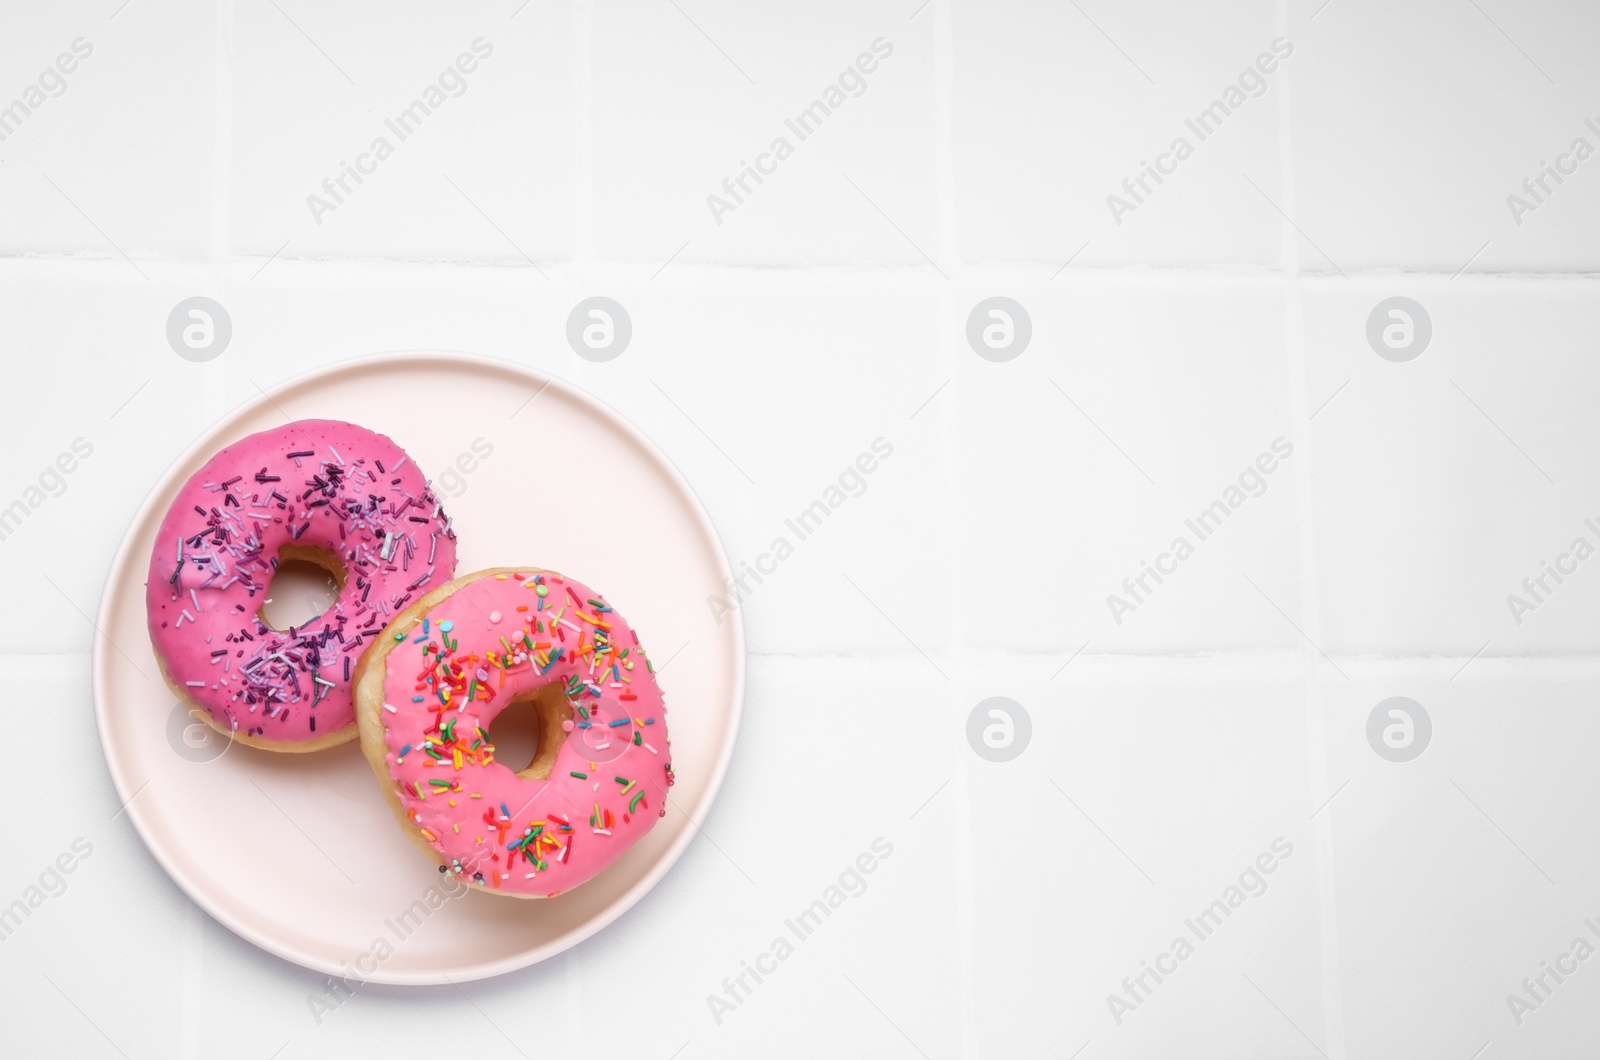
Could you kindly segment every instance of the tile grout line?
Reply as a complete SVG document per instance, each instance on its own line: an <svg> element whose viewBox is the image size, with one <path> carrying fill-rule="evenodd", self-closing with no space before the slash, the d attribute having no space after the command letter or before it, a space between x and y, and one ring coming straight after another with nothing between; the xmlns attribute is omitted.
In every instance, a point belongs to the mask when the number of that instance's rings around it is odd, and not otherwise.
<svg viewBox="0 0 1600 1060"><path fill-rule="evenodd" d="M949 5L941 1L933 4L931 14L934 132L935 191L938 222L939 256L947 271L954 273L963 267L959 236L960 230L956 202L953 135L954 61L954 40Z"/></svg>
<svg viewBox="0 0 1600 1060"><path fill-rule="evenodd" d="M211 237L208 265L214 277L219 270L233 258L229 251L233 241L231 214L233 135L233 120L232 40L234 29L234 0L219 0L215 9L215 97L213 103L214 126Z"/></svg>
<svg viewBox="0 0 1600 1060"><path fill-rule="evenodd" d="M963 1057L978 1057L983 1054L978 1031L976 985L974 975L976 922L969 773L973 756L966 744L959 682L953 682L945 698L947 710L952 712L951 738L957 764L952 780L957 856L966 870L956 873L956 898L960 968L960 1032ZM958 214L956 206L953 134L954 58L953 14L948 0L933 0L929 14L932 43L935 184L938 224L938 255L947 273L956 274L961 267ZM956 529L962 480L958 462L959 386L951 388L939 414L939 447L948 478L944 492L943 517L946 555L954 555L958 571L966 569L966 561ZM953 379L961 349L948 337L935 348L946 370L939 375ZM966 649L965 624L960 608L948 617L947 642ZM943 317L952 301L949 282L938 287L937 301ZM946 334L960 334L959 329L947 329Z"/></svg>
<svg viewBox="0 0 1600 1060"><path fill-rule="evenodd" d="M701 259L674 265L675 269L788 277L858 278L915 276L928 267L868 259L845 261L742 261ZM1126 280L1268 280L1283 276L1283 265L1228 261L1192 266L1156 266L1133 264L1073 267L1069 273L1078 277ZM333 254L301 257L290 255L274 258L286 266L446 268L480 268L513 272L534 270L534 265L500 259L441 256L412 258L364 254ZM1300 281L1366 279L1391 283L1397 280L1449 280L1460 276L1460 269L1353 267L1341 273L1315 269L1296 272ZM120 265L121 258L84 252L38 251L34 252L0 252L0 269L12 265L27 269L32 280L41 264L91 268ZM1532 270L1474 270L1464 279L1532 283L1600 282L1600 270ZM1047 276L1061 268L1058 260L1014 259L984 259L980 264L955 266L965 273L1041 272ZM594 257L591 248L585 257L541 258L547 272L584 264L603 270L633 271L655 260ZM172 270L212 267L211 251L200 258L181 254L131 254L131 260ZM214 264L220 268L246 263L259 267L266 259L260 254L230 252ZM574 230L584 227L581 217Z"/></svg>
<svg viewBox="0 0 1600 1060"><path fill-rule="evenodd" d="M594 96L592 34L593 6L590 0L580 0L572 7L575 111L573 116L575 141L573 154L574 210L573 263L582 273L597 264L594 255Z"/></svg>
<svg viewBox="0 0 1600 1060"><path fill-rule="evenodd" d="M593 23L596 6L592 0L577 0L572 6L573 62L574 75L573 226L571 268L557 288L559 301L601 293L589 288L603 268L595 257L595 97ZM570 372L569 380L592 393L598 365L579 357ZM576 283L580 291L569 290Z"/></svg>
<svg viewBox="0 0 1600 1060"><path fill-rule="evenodd" d="M215 42L215 76L213 109L215 128L211 201L211 242L207 252L203 279L182 296L211 295L227 306L232 300L227 285L228 266L236 257L228 251L232 240L231 220L233 101L232 59L234 39L234 0L222 0L216 7ZM199 396L208 421L216 422L232 408L230 363L236 358L216 357L199 365Z"/></svg>
<svg viewBox="0 0 1600 1060"><path fill-rule="evenodd" d="M931 0L930 31L933 38L933 85L936 128L935 137L936 191L939 221L939 257L948 270L960 269L959 232L954 192L953 119L954 66L952 17L948 0ZM959 424L960 386L940 385L941 407L933 412L938 417L941 458L946 471L943 512L946 555L955 554L958 569L965 568L965 558L961 553L957 514L961 509L962 475L957 457L960 451ZM964 349L958 338L960 327L941 329L942 339L935 348L943 370L937 376L954 381ZM946 630L947 644L955 645L965 655L967 645L964 616L960 608L952 609ZM952 305L949 282L939 284L936 315L943 316Z"/></svg>
<svg viewBox="0 0 1600 1060"><path fill-rule="evenodd" d="M1297 539L1301 619L1313 644L1323 643L1312 490L1315 450L1311 440L1311 416L1304 308L1300 290L1299 237L1290 220L1296 209L1293 143L1292 71L1285 67L1278 88L1278 160L1285 220L1282 229L1287 269L1284 311L1284 332L1293 429L1303 447L1304 461L1297 476ZM1329 1057L1340 1060L1346 1056L1341 985L1339 979L1338 929L1332 812L1311 821L1316 841L1320 948L1321 1019ZM1327 715L1315 658L1309 658L1305 672L1304 718L1306 727L1307 782L1312 806L1323 806L1330 797ZM1278 0L1276 13L1277 33L1289 36L1289 0Z"/></svg>

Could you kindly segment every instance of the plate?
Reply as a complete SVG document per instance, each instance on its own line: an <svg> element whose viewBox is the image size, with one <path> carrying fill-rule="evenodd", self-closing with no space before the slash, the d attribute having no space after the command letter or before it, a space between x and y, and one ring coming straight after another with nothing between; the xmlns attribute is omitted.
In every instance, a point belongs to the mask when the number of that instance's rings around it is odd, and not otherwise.
<svg viewBox="0 0 1600 1060"><path fill-rule="evenodd" d="M388 984L434 984L500 975L560 953L617 919L663 877L695 837L724 777L736 736L744 686L743 630L736 613L717 624L704 603L730 573L719 539L691 488L662 454L620 415L559 380L517 365L456 354L408 352L346 362L291 381L228 415L171 466L138 511L120 545L102 598L92 659L95 708L104 755L125 811L156 859L193 900L232 931L271 953L316 971ZM597 588L634 625L656 664L669 707L677 783L654 829L599 877L553 900L523 901L465 890L458 895L401 830L356 743L322 754L277 754L230 743L190 717L161 680L146 631L143 586L155 532L181 484L218 449L243 436L299 418L340 418L392 436L430 475L458 532L459 572L524 563L566 572Z"/></svg>

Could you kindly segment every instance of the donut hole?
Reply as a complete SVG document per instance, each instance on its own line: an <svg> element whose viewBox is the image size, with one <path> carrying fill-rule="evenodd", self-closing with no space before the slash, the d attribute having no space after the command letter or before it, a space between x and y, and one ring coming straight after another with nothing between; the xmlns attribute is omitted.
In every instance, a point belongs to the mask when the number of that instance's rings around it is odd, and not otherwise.
<svg viewBox="0 0 1600 1060"><path fill-rule="evenodd" d="M511 700L490 723L488 731L496 762L513 770L521 780L546 780L552 773L557 755L567 735L563 726L573 715L572 709L560 683L550 685Z"/></svg>
<svg viewBox="0 0 1600 1060"><path fill-rule="evenodd" d="M268 581L265 598L259 611L262 623L279 632L303 627L331 608L345 585L346 569L340 557L332 551L319 547L286 544L279 549L276 568Z"/></svg>

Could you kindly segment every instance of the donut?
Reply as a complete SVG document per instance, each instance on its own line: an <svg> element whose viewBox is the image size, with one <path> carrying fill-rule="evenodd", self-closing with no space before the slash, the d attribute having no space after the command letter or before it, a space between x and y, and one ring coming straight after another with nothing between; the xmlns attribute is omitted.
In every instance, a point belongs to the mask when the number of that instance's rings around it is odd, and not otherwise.
<svg viewBox="0 0 1600 1060"><path fill-rule="evenodd" d="M162 519L150 560L146 591L149 633L164 678L189 711L236 742L273 751L310 752L348 742L358 736L349 684L358 658L394 615L455 573L455 532L421 471L391 439L356 425L332 420L302 420L246 437L220 450L186 481ZM330 608L297 628L278 630L268 624L261 611L280 563L304 559L328 569L339 588Z"/></svg>
<svg viewBox="0 0 1600 1060"><path fill-rule="evenodd" d="M664 813L667 789L674 781L663 696L635 631L598 593L571 578L535 567L501 567L469 574L431 591L395 618L357 666L355 697L363 751L405 828L446 872L490 893L526 898L552 898L593 878L644 836ZM538 733L538 749L528 765L498 761L488 732L497 715L519 702L531 705Z"/></svg>

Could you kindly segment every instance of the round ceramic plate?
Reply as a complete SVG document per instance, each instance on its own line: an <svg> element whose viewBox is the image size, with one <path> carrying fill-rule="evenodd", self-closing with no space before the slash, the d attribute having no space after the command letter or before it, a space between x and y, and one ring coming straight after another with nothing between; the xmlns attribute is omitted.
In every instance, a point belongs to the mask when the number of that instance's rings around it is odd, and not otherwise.
<svg viewBox="0 0 1600 1060"><path fill-rule="evenodd" d="M722 781L735 740L744 681L743 635L737 614L721 625L709 619L704 600L721 591L728 564L709 519L683 478L655 447L617 414L562 382L515 365L449 354L402 354L349 362L302 377L231 413L171 466L133 519L112 566L100 609L92 672L98 726L110 773L136 830L172 878L211 915L250 942L310 969L391 984L426 984L493 976L558 954L616 919L660 880L692 840ZM536 565L572 574L603 592L637 629L657 666L670 710L676 783L665 815L644 839L596 879L555 899L529 902L480 893L447 894L443 877L400 829L356 743L316 754L276 754L233 744L190 719L161 680L146 629L143 584L157 526L182 483L215 451L240 437L302 417L347 420L393 437L432 478L458 533L459 573L497 565Z"/></svg>

